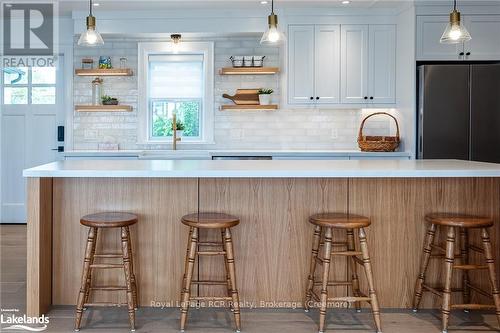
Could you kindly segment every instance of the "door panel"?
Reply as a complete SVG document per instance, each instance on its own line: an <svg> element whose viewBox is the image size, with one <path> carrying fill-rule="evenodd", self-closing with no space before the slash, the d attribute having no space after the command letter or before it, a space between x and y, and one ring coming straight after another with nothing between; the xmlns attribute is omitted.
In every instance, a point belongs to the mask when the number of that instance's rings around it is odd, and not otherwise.
<svg viewBox="0 0 500 333"><path fill-rule="evenodd" d="M500 163L500 125L500 64L494 65L472 65L471 68L471 92L471 131L472 129L471 137L472 155L471 159L477 161Z"/></svg>
<svg viewBox="0 0 500 333"><path fill-rule="evenodd" d="M396 25L370 25L369 30L369 88L370 102L377 104L390 104L396 102Z"/></svg>
<svg viewBox="0 0 500 333"><path fill-rule="evenodd" d="M289 62L288 75L289 79L288 83L289 101L290 104L310 104L314 102L310 98L314 96L314 26L310 25L303 25L299 26L289 26Z"/></svg>
<svg viewBox="0 0 500 333"><path fill-rule="evenodd" d="M11 115L2 117L1 141L3 146L1 158L2 164L1 184L2 202L2 221L13 223L24 223L26 216L24 209L25 193L25 182L21 175L25 165L25 115Z"/></svg>
<svg viewBox="0 0 500 333"><path fill-rule="evenodd" d="M482 15L480 16L472 16L466 17L465 24L472 37L471 41L467 42L465 45L465 51L470 52L470 56L465 57L468 60L500 60L500 15Z"/></svg>
<svg viewBox="0 0 500 333"><path fill-rule="evenodd" d="M368 88L368 25L341 25L341 47L342 57L341 61L342 103L354 103L358 104L367 102Z"/></svg>
<svg viewBox="0 0 500 333"><path fill-rule="evenodd" d="M331 104L336 103L340 103L340 25L321 25L315 27L315 93L316 103L321 104L327 103Z"/></svg>
<svg viewBox="0 0 500 333"><path fill-rule="evenodd" d="M419 157L426 159L456 159L469 160L469 154L470 101L469 84L470 65L432 65L423 67L424 72L423 93L423 105L420 106L422 119L421 138L423 146L423 156Z"/></svg>

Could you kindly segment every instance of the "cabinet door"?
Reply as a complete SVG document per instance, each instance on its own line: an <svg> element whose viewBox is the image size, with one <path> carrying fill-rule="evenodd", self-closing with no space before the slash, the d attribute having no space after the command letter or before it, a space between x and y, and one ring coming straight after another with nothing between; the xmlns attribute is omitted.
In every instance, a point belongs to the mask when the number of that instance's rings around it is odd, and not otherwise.
<svg viewBox="0 0 500 333"><path fill-rule="evenodd" d="M464 51L463 44L441 44L440 41L442 35L449 21L449 16L417 16L417 60L462 60L465 58L460 54Z"/></svg>
<svg viewBox="0 0 500 333"><path fill-rule="evenodd" d="M340 25L320 25L315 27L315 101L319 104L327 104L340 103Z"/></svg>
<svg viewBox="0 0 500 333"><path fill-rule="evenodd" d="M370 102L377 104L383 103L390 104L396 102L396 89L395 85L396 77L396 25L370 25L369 30L369 94Z"/></svg>
<svg viewBox="0 0 500 333"><path fill-rule="evenodd" d="M341 93L341 99L342 103L350 104L351 103L359 104L367 102L368 92L368 25L341 25L341 80L342 84Z"/></svg>
<svg viewBox="0 0 500 333"><path fill-rule="evenodd" d="M314 25L298 25L289 27L289 60L288 75L289 79L288 84L289 104L309 104L314 102L310 99L314 96Z"/></svg>
<svg viewBox="0 0 500 333"><path fill-rule="evenodd" d="M466 56L466 60L500 60L500 15L482 15L480 16L471 16L465 17L465 25L472 37L471 41L465 43L465 51L466 53L470 52L470 56Z"/></svg>

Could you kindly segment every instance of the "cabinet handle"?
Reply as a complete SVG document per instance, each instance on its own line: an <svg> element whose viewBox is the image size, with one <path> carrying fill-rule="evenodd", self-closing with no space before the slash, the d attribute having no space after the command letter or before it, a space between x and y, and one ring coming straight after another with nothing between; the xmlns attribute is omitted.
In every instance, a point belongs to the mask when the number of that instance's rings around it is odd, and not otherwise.
<svg viewBox="0 0 500 333"><path fill-rule="evenodd" d="M466 55L466 56L470 56L471 54L471 52L467 52Z"/></svg>
<svg viewBox="0 0 500 333"><path fill-rule="evenodd" d="M363 98L366 100L369 98L366 96Z"/></svg>
<svg viewBox="0 0 500 333"><path fill-rule="evenodd" d="M316 100L319 100L320 98L321 97L316 97Z"/></svg>
<svg viewBox="0 0 500 333"><path fill-rule="evenodd" d="M371 95L370 100L373 100L375 98L372 96Z"/></svg>
<svg viewBox="0 0 500 333"><path fill-rule="evenodd" d="M315 97L310 97L310 100L313 100L314 98Z"/></svg>
<svg viewBox="0 0 500 333"><path fill-rule="evenodd" d="M459 54L460 56L464 56L466 54L464 52L460 52Z"/></svg>

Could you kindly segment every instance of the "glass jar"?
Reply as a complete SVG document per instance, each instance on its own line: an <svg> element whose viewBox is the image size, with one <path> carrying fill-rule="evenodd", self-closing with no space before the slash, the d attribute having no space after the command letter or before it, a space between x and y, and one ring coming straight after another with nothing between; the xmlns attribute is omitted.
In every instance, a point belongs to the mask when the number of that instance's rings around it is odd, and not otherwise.
<svg viewBox="0 0 500 333"><path fill-rule="evenodd" d="M121 57L120 60L120 67L121 69L125 69L127 65L127 58L125 57Z"/></svg>
<svg viewBox="0 0 500 333"><path fill-rule="evenodd" d="M92 82L92 105L101 105L102 103L103 90L102 87L103 80L99 78L95 78Z"/></svg>

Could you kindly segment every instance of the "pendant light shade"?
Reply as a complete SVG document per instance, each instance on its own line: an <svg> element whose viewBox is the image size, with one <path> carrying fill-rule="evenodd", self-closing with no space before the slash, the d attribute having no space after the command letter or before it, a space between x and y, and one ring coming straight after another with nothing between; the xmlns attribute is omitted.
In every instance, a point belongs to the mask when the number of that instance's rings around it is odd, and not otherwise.
<svg viewBox="0 0 500 333"><path fill-rule="evenodd" d="M461 43L466 42L472 39L471 36L461 21L461 14L457 11L456 6L456 0L454 0L454 8L450 15L450 22L447 26L440 40L440 43L445 44L457 44Z"/></svg>
<svg viewBox="0 0 500 333"><path fill-rule="evenodd" d="M82 33L78 41L78 45L83 46L90 46L90 47L103 45L104 41L99 33L96 29L96 18L92 15L92 11L93 7L92 0L89 1L90 6L89 15L86 19L87 30Z"/></svg>
<svg viewBox="0 0 500 333"><path fill-rule="evenodd" d="M283 32L278 29L278 16L274 12L274 0L272 2L272 9L271 13L268 17L268 29L263 35L261 39L260 43L264 45L274 45L282 43L286 41L286 37Z"/></svg>

